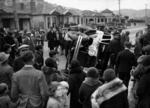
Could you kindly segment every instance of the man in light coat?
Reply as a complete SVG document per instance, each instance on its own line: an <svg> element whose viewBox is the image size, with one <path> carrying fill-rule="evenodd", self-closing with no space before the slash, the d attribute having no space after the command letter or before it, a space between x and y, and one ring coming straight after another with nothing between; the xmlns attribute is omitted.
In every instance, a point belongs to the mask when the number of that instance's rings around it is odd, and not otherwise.
<svg viewBox="0 0 150 108"><path fill-rule="evenodd" d="M33 66L33 57L34 59L32 52L29 51L25 53L24 54L22 57L23 62L24 60L25 65L24 67L13 75L12 82L12 89L11 93L12 99L14 102L18 102L18 107L16 108L43 108L45 103L46 103L48 94L48 86L46 82L46 80L42 72L38 70L36 70Z"/></svg>

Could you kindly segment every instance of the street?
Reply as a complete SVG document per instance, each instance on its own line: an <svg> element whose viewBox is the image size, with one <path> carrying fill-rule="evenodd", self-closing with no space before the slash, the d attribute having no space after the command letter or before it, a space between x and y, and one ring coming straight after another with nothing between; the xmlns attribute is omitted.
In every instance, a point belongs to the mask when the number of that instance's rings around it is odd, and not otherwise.
<svg viewBox="0 0 150 108"><path fill-rule="evenodd" d="M142 27L134 27L128 28L124 30L123 31L123 32L128 31L130 31L130 40L133 45L135 44L135 38L136 32L140 30L143 30L147 27L143 26L140 26ZM58 57L60 61L58 67L59 70L65 69L66 61L66 57L64 55L58 54ZM47 42L45 42L44 45L44 59L46 59L49 55L48 56L49 50L49 48L47 46Z"/></svg>

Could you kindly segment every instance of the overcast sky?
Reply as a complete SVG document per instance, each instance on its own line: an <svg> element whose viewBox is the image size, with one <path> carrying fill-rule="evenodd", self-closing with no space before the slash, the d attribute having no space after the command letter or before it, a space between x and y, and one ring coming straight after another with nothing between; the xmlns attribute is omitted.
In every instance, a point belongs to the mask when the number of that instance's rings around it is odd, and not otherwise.
<svg viewBox="0 0 150 108"><path fill-rule="evenodd" d="M56 4L68 7L76 8L82 10L96 10L100 11L105 9L107 8L113 10L117 10L119 9L118 2L119 0L49 0L45 0L45 1ZM138 10L141 9L145 9L145 4L148 4L148 6L146 7L150 8L150 0L121 0L119 1L121 1L121 9L134 9Z"/></svg>

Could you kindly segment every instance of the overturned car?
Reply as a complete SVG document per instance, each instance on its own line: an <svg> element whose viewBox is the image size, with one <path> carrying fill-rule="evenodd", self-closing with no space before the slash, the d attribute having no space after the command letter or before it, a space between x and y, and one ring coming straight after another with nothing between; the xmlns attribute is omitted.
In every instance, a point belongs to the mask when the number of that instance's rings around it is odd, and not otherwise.
<svg viewBox="0 0 150 108"><path fill-rule="evenodd" d="M112 38L112 35L110 34L105 33L102 31L96 30L91 28L87 26L72 26L71 28L71 32L67 35L73 40L74 46L72 48L68 57L66 67L68 67L71 61L77 59L84 68L95 67L96 67L101 70L103 70L107 67L107 63L108 61L106 55L107 57L107 47L109 43Z"/></svg>

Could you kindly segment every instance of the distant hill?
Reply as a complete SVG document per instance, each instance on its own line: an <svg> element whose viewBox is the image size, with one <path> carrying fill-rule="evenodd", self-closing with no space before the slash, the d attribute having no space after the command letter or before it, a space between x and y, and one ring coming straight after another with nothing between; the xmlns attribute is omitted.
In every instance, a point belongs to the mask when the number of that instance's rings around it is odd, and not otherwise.
<svg viewBox="0 0 150 108"><path fill-rule="evenodd" d="M121 12L122 15L125 16L129 16L129 18L133 18L142 19L145 17L145 9L140 10L126 9L122 9ZM147 16L150 17L150 9L147 9ZM118 14L118 11L112 11L116 14Z"/></svg>

